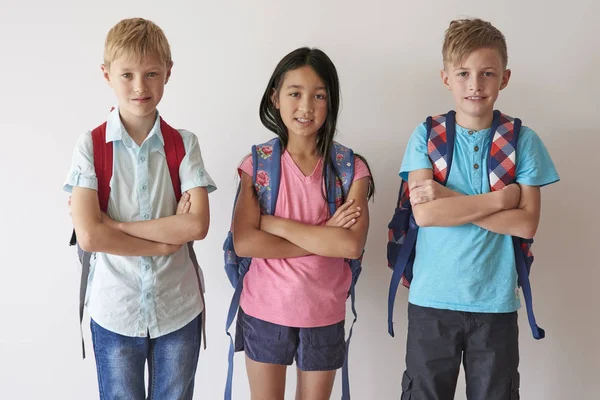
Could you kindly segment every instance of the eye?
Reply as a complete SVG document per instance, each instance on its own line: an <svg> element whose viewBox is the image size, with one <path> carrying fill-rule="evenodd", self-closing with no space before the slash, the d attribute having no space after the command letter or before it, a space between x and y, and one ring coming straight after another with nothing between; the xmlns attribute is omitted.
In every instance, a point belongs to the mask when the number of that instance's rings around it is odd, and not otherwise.
<svg viewBox="0 0 600 400"><path fill-rule="evenodd" d="M457 75L457 76L462 77L466 77L468 74L468 72L464 71L460 72Z"/></svg>
<svg viewBox="0 0 600 400"><path fill-rule="evenodd" d="M297 92L293 92L289 94L289 96L294 97L298 97L301 95Z"/></svg>
<svg viewBox="0 0 600 400"><path fill-rule="evenodd" d="M154 72L151 72L146 75L149 77L154 77L158 76L158 73Z"/></svg>
<svg viewBox="0 0 600 400"><path fill-rule="evenodd" d="M494 73L490 71L487 71L483 73L483 76L487 77L491 77L494 76Z"/></svg>
<svg viewBox="0 0 600 400"><path fill-rule="evenodd" d="M314 96L316 97L315 98L319 100L323 100L327 97L323 94L318 94Z"/></svg>
<svg viewBox="0 0 600 400"><path fill-rule="evenodd" d="M121 75L123 78L128 79L132 77L132 74L130 73L125 73Z"/></svg>

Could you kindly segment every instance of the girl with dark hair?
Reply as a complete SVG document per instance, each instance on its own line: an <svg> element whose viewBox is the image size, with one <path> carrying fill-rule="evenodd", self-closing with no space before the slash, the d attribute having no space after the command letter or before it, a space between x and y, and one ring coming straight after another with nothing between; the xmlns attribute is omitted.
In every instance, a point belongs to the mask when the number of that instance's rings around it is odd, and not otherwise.
<svg viewBox="0 0 600 400"><path fill-rule="evenodd" d="M346 260L361 257L366 240L369 223L368 200L374 194L374 185L368 165L360 155L354 157L354 177L348 191L342 195L335 214L331 216L327 194L331 185L339 184L341 178L334 177L336 166L332 156L339 107L340 89L336 68L326 54L318 49L300 48L285 56L276 67L264 93L260 106L260 118L265 127L277 135L281 146L281 172L277 200L274 215L262 215L253 180L252 156L243 160L238 170L241 178L241 187L234 214L233 239L237 256L253 258L244 280L236 331L236 351L245 350L246 365L253 399L284 399L286 368L296 359L297 377L296 399L329 399L337 369L342 368L346 355L345 330L345 305L353 276ZM271 177L257 174L255 184L264 186ZM261 147L265 158L272 149Z"/></svg>

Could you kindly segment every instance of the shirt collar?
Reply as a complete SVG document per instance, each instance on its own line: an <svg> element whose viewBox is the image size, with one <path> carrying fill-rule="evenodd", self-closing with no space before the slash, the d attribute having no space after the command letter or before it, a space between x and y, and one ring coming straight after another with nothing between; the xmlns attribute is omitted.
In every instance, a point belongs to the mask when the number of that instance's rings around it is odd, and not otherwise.
<svg viewBox="0 0 600 400"><path fill-rule="evenodd" d="M110 113L107 120L106 131L106 142L108 143L113 141L122 140L127 146L127 142L131 143L132 140L123 125L119 115L119 108L115 107ZM153 136L157 136L163 146L164 144L164 139L160 127L160 116L157 109L155 122L146 139L147 140Z"/></svg>

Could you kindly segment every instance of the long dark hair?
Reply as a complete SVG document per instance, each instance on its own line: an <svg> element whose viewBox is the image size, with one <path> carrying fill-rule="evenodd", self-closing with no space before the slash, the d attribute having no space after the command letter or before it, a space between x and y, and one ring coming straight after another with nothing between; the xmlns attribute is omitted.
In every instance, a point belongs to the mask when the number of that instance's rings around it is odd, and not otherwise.
<svg viewBox="0 0 600 400"><path fill-rule="evenodd" d="M271 77L261 100L259 114L261 121L265 127L276 134L279 138L283 149L287 147L289 137L287 128L284 123L278 110L272 100L274 93L278 93L287 72L306 66L310 66L325 84L327 95L327 116L325 121L317 134L316 150L323 159L323 171L324 187L323 196L327 202L327 195L331 180L327 178L327 171L336 171L336 167L331 158L331 152L336 129L340 100L340 88L337 70L328 56L321 49L303 47L295 50L286 55L277 65ZM355 156L363 161L371 174L369 188L367 194L369 199L374 195L375 189L374 181L369 165L362 156L355 154ZM346 201L347 193L343 193L343 201Z"/></svg>

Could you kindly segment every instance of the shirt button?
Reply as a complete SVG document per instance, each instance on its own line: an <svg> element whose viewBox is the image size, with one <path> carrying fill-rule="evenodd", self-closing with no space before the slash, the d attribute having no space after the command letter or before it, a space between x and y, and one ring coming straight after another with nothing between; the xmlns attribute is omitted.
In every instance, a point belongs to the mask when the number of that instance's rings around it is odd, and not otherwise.
<svg viewBox="0 0 600 400"><path fill-rule="evenodd" d="M479 147L477 146L475 146L474 149L475 152L479 151Z"/></svg>
<svg viewBox="0 0 600 400"><path fill-rule="evenodd" d="M473 135L474 133L474 131L473 130L469 130L468 133L469 135Z"/></svg>
<svg viewBox="0 0 600 400"><path fill-rule="evenodd" d="M144 163L146 159L143 155L141 158L140 156L140 160L143 164Z"/></svg>
<svg viewBox="0 0 600 400"><path fill-rule="evenodd" d="M474 169L477 169L475 170L479 169L479 164L474 164Z"/></svg>
<svg viewBox="0 0 600 400"><path fill-rule="evenodd" d="M143 219L148 220L149 218L149 214L144 214L143 217Z"/></svg>
<svg viewBox="0 0 600 400"><path fill-rule="evenodd" d="M150 269L150 265L144 265L144 269L147 270L149 270Z"/></svg>
<svg viewBox="0 0 600 400"><path fill-rule="evenodd" d="M144 185L141 186L141 190L144 191L146 191L147 187L148 186L144 184Z"/></svg>
<svg viewBox="0 0 600 400"><path fill-rule="evenodd" d="M152 296L151 295L150 293L146 293L145 297L148 299Z"/></svg>

